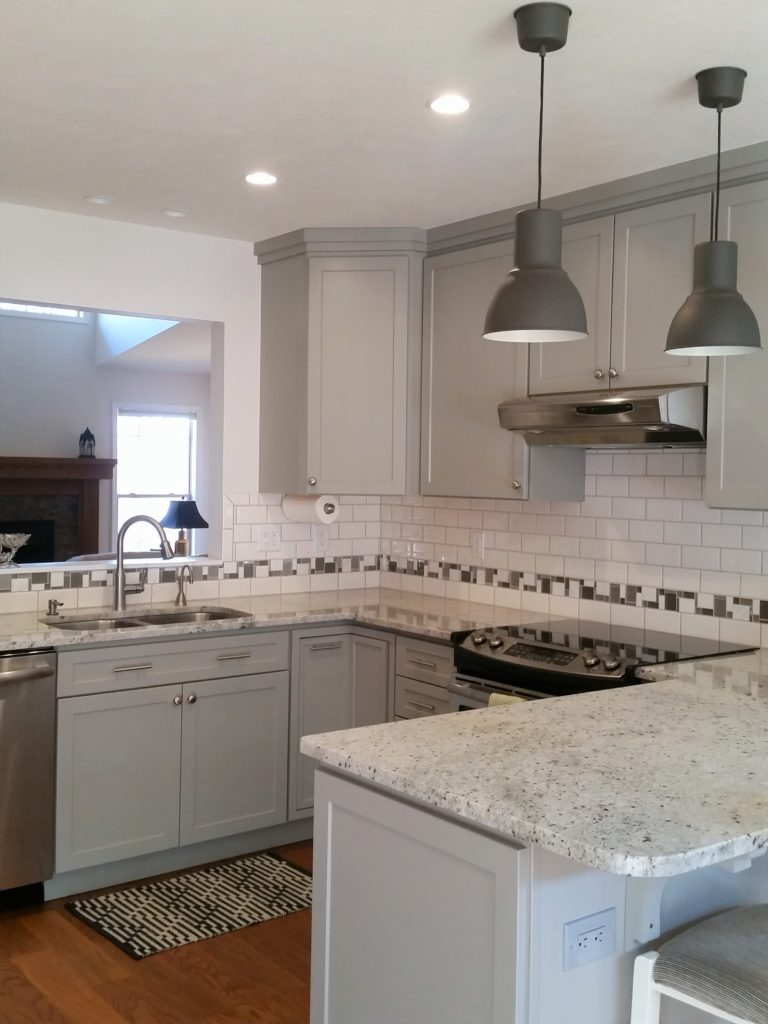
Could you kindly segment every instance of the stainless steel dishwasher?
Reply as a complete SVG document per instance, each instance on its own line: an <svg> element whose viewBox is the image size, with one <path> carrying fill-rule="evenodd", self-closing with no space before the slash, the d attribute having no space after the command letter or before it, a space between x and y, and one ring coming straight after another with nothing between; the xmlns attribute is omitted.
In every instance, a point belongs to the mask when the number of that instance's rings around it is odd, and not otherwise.
<svg viewBox="0 0 768 1024"><path fill-rule="evenodd" d="M27 652L0 654L0 892L33 885L51 877L54 863L54 798L56 694L56 655L51 651Z"/></svg>

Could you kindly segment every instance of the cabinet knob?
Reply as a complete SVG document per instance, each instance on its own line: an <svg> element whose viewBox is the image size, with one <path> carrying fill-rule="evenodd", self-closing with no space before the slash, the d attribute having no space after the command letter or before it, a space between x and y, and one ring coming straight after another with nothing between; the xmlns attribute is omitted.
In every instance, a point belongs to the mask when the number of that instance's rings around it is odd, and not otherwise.
<svg viewBox="0 0 768 1024"><path fill-rule="evenodd" d="M618 377L619 375L618 371L614 368L613 367L609 367L609 369L608 374L610 379L614 379Z"/></svg>
<svg viewBox="0 0 768 1024"><path fill-rule="evenodd" d="M593 374L594 378L600 380L604 378L605 374L603 370L599 368L596 368Z"/></svg>
<svg viewBox="0 0 768 1024"><path fill-rule="evenodd" d="M517 480L512 480L511 485L512 489L517 490L521 488L521 482Z"/></svg>
<svg viewBox="0 0 768 1024"><path fill-rule="evenodd" d="M196 703L197 699L196 695L193 693L188 695L187 700L188 704L192 704Z"/></svg>
<svg viewBox="0 0 768 1024"><path fill-rule="evenodd" d="M173 699L173 704L176 706L180 706L182 703L182 696L180 695L176 695Z"/></svg>
<svg viewBox="0 0 768 1024"><path fill-rule="evenodd" d="M317 485L317 478L311 475L308 479L308 485L313 487Z"/></svg>

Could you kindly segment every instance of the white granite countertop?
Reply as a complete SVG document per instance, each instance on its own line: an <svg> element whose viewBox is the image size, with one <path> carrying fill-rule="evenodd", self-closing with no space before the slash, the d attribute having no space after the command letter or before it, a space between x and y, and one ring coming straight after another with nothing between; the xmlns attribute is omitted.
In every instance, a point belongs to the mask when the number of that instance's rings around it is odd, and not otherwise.
<svg viewBox="0 0 768 1024"><path fill-rule="evenodd" d="M229 632L269 627L352 622L371 627L388 629L446 641L452 631L483 626L539 621L547 616L540 613L517 611L484 604L408 594L383 589L345 591L228 599L218 602L190 602L187 610L192 611L210 606L223 606L244 611L242 618L196 623L145 626L102 632L60 629L40 621L46 617L39 612L0 614L0 652L44 647L64 648L73 645L132 642L214 632ZM131 603L125 613L115 613L105 608L79 609L76 615L61 615L60 619L109 617L138 618L143 612L180 611L170 604L139 605Z"/></svg>
<svg viewBox="0 0 768 1024"><path fill-rule="evenodd" d="M647 670L660 681L632 687L304 737L301 751L325 765L526 843L532 843L595 868L632 876L669 876L741 856L768 846L768 650Z"/></svg>

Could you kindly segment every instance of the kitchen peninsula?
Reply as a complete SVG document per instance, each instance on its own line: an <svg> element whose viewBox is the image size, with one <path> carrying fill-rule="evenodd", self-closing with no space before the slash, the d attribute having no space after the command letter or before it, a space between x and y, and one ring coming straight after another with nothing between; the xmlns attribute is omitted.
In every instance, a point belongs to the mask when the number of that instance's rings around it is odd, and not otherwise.
<svg viewBox="0 0 768 1024"><path fill-rule="evenodd" d="M762 855L768 840L768 798L765 737L768 733L768 653L762 652L645 670L647 685L304 738L302 752L318 761L316 792L316 879L312 1024L433 1023L627 1024L632 962L637 951L669 930L724 906L767 899L768 875ZM583 946L599 946L595 960L580 959Z"/></svg>

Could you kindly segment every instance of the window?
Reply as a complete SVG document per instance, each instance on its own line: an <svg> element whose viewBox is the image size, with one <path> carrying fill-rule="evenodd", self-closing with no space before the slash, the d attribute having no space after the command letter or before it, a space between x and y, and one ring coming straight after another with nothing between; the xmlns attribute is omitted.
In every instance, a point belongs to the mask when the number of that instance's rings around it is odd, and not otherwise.
<svg viewBox="0 0 768 1024"><path fill-rule="evenodd" d="M0 304L0 314L26 317L57 321L86 323L90 322L91 314L86 311L69 307L47 306L32 304L7 301L3 300Z"/></svg>
<svg viewBox="0 0 768 1024"><path fill-rule="evenodd" d="M164 412L145 410L118 409L116 419L116 533L127 519L136 514L145 514L159 520L165 515L171 500L194 496L197 438L197 418L194 412ZM126 551L146 551L160 547L156 531L147 524L135 524L126 539ZM168 529L167 533L172 545L178 535L178 531ZM195 530L190 533L190 551L195 552Z"/></svg>

